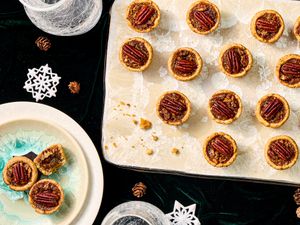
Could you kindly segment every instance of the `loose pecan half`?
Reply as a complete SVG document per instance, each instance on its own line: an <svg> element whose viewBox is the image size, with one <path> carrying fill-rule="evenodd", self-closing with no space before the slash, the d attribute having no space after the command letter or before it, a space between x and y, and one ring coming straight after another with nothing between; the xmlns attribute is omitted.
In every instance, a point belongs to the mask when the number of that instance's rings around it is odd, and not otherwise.
<svg viewBox="0 0 300 225"><path fill-rule="evenodd" d="M19 185L23 183L27 183L29 178L26 170L23 164L21 163L16 163L13 167L12 169L14 182L15 184Z"/></svg>
<svg viewBox="0 0 300 225"><path fill-rule="evenodd" d="M228 119L233 118L235 115L234 111L227 106L227 104L222 101L218 100L216 101L215 101L211 108L212 112L214 115L218 115L226 117Z"/></svg>
<svg viewBox="0 0 300 225"><path fill-rule="evenodd" d="M154 14L155 13L155 9L148 5L143 5L140 9L136 16L136 17L135 21L137 25L142 25L146 23Z"/></svg>
<svg viewBox="0 0 300 225"><path fill-rule="evenodd" d="M231 157L229 156L231 156L233 152L231 146L228 145L225 141L218 137L216 137L212 142L211 144L214 149L215 150L221 154L225 156Z"/></svg>
<svg viewBox="0 0 300 225"><path fill-rule="evenodd" d="M179 115L183 113L183 112L187 110L187 108L186 104L185 104L179 100L176 100L170 96L166 95L162 100L160 104L161 106L171 113L176 114L174 115Z"/></svg>
<svg viewBox="0 0 300 225"><path fill-rule="evenodd" d="M60 196L56 194L49 192L44 192L36 194L35 198L35 202L40 205L50 208L52 207L56 207L59 203Z"/></svg>
<svg viewBox="0 0 300 225"><path fill-rule="evenodd" d="M228 66L229 71L227 72L235 74L240 72L241 68L241 58L239 54L234 48L231 48L227 50L224 55L224 58Z"/></svg>
<svg viewBox="0 0 300 225"><path fill-rule="evenodd" d="M174 68L176 70L182 73L193 73L197 68L197 64L195 62L183 59L179 59L181 60L176 61Z"/></svg>
<svg viewBox="0 0 300 225"><path fill-rule="evenodd" d="M128 43L126 44L124 44L122 50L123 50L123 54L133 61L134 62L139 65L143 65L147 60L147 56L141 51Z"/></svg>
<svg viewBox="0 0 300 225"><path fill-rule="evenodd" d="M291 157L292 159L293 153L291 149L286 147L287 146L283 145L285 144L278 141L271 143L270 150L271 150L270 153L271 155L275 153L280 159L285 160L289 160Z"/></svg>
<svg viewBox="0 0 300 225"><path fill-rule="evenodd" d="M280 28L279 24L268 20L266 18L262 17L262 18L257 19L256 24L257 29L259 29L267 32L274 33L278 32L279 28Z"/></svg>
<svg viewBox="0 0 300 225"><path fill-rule="evenodd" d="M266 104L264 108L262 109L261 113L264 118L269 119L273 119L277 114L279 112L282 110L284 105L283 104L279 99L275 98L274 98Z"/></svg>
<svg viewBox="0 0 300 225"><path fill-rule="evenodd" d="M200 23L202 27L203 27L207 30L211 29L214 25L215 23L213 19L208 16L210 15L208 15L203 11L196 11L194 14L195 19Z"/></svg>

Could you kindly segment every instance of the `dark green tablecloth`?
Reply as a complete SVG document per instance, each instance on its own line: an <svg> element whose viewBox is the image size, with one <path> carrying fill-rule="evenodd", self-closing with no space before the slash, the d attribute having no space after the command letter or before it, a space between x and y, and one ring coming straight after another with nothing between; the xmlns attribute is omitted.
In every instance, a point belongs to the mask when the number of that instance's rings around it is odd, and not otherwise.
<svg viewBox="0 0 300 225"><path fill-rule="evenodd" d="M114 0L104 0L104 10L101 20L92 31L84 35L76 37L57 37L46 34L36 28L27 18L21 5L17 0L1 1L0 12L0 103L16 101L33 101L30 94L26 92L23 88L28 68L38 67L47 63L62 77L56 98L45 99L42 103L58 108L76 120L88 133L97 147L104 167L105 187L103 202L95 224L100 224L106 214L115 206L126 201L135 200L131 193L132 186L137 182L143 181L148 187L148 192L142 200L152 203L167 213L173 210L174 200L179 200L183 205L197 204L196 214L203 225L225 224L246 225L256 224L261 225L285 225L300 224L295 215L296 206L292 196L295 188L279 186L227 181L218 181L159 174L152 174L130 171L114 167L105 162L101 154L101 123L103 104L103 71L109 22L109 10ZM47 52L42 52L35 46L34 42L39 35L45 35L51 39L53 47ZM74 80L80 82L82 87L79 95L71 95L67 87L68 83Z"/></svg>

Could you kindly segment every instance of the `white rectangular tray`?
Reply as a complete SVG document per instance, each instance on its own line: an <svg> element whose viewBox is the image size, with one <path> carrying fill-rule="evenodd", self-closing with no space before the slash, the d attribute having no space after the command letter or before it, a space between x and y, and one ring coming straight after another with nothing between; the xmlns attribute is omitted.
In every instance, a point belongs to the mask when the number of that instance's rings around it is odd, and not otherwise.
<svg viewBox="0 0 300 225"><path fill-rule="evenodd" d="M162 12L161 23L155 30L150 33L144 34L136 33L129 28L125 19L125 12L130 0L116 0L111 13L111 24L107 54L106 75L105 79L106 89L106 96L103 123L103 153L106 160L119 166L199 176L232 179L247 179L265 182L277 182L291 185L300 184L300 160L290 169L283 171L278 171L270 167L264 159L264 146L267 140L273 136L283 134L290 135L300 146L300 129L299 125L300 107L300 90L284 87L275 79L274 74L275 65L281 56L291 53L300 53L299 45L291 33L292 28L300 10L300 2L288 1L240 0L223 0L215 1L221 11L222 22L218 30L212 34L204 36L193 33L185 22L186 12L189 6L195 0L155 0ZM165 125L155 114L156 102L160 95L167 90L179 90L189 97L192 103L192 114L187 123L179 127ZM202 153L202 146L206 137L217 131L222 131L231 135L236 141L238 145L238 156L235 162L228 168L215 168L206 162ZM239 79L229 78L219 71L217 59L222 46L233 42L240 43L246 46L252 53L254 57L254 66L247 76ZM242 99L244 109L240 118L231 125L220 125L208 118L207 107L209 97L219 89L229 89L235 91ZM254 112L257 101L264 95L271 92L279 93L287 99L291 107L291 116L284 126L278 129L265 128L256 120ZM180 47L191 47L197 50L204 60L204 66L201 77L195 80L187 82L176 81L167 71L167 61L172 51ZM153 45L154 51L153 61L149 69L142 73L130 72L120 64L118 56L120 46L128 37L145 37ZM283 35L277 43L271 45L259 42L251 35L249 22L256 12L263 9L274 9L281 13L285 21L286 27ZM144 131L132 122L142 117L150 120L153 124L152 130ZM180 155L175 155L170 152L172 148L180 148ZM153 149L154 154L150 156L146 154L146 149ZM159 136L159 141L153 141L152 135Z"/></svg>

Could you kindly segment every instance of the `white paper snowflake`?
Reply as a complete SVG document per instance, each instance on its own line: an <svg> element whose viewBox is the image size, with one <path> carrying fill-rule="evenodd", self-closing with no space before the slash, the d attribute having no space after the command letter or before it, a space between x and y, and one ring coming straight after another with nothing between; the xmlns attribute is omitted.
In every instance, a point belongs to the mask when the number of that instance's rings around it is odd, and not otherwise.
<svg viewBox="0 0 300 225"><path fill-rule="evenodd" d="M177 201L175 201L173 212L166 214L167 218L170 220L171 224L172 225L200 225L200 222L196 216L195 217L196 204L195 204L185 207L180 203Z"/></svg>
<svg viewBox="0 0 300 225"><path fill-rule="evenodd" d="M37 101L42 100L46 97L50 98L56 96L57 89L56 87L59 83L60 77L55 73L53 73L51 68L50 68L47 63L45 66L41 66L39 69L35 68L31 69L28 69L28 73L27 75L28 79L25 83L24 87L23 87L27 92L32 93L32 97Z"/></svg>

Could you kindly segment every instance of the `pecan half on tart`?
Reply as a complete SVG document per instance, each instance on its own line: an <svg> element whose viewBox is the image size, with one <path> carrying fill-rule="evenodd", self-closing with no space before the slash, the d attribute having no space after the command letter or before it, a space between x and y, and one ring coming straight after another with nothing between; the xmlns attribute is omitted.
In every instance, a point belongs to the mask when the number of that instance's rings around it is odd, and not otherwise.
<svg viewBox="0 0 300 225"><path fill-rule="evenodd" d="M64 199L64 193L62 188L56 181L49 179L45 179L38 181L31 189L29 193L29 202L36 212L42 214L51 214L55 212L60 208L63 203Z"/></svg>
<svg viewBox="0 0 300 225"><path fill-rule="evenodd" d="M298 158L298 147L294 140L290 137L288 136L277 136L272 138L268 141L268 142L265 147L265 157L268 164L274 168L278 170L282 170L287 169L293 166L296 162Z"/></svg>
<svg viewBox="0 0 300 225"><path fill-rule="evenodd" d="M187 23L193 32L200 34L204 34L202 35L208 34L216 30L219 25L221 16L220 17L220 12L217 6L214 4L206 0L201 0L192 4L189 9L187 13Z"/></svg>
<svg viewBox="0 0 300 225"><path fill-rule="evenodd" d="M129 27L138 32L145 33L145 32L149 32L158 26L158 25L160 21L160 10L159 8L153 1L149 0L135 0L128 6L127 11L126 18L128 22Z"/></svg>
<svg viewBox="0 0 300 225"><path fill-rule="evenodd" d="M268 94L261 98L257 104L255 113L258 120L261 123L265 126L273 128L277 128L281 126L286 122L289 117L290 113L290 108L288 102L281 96L277 94Z"/></svg>
<svg viewBox="0 0 300 225"><path fill-rule="evenodd" d="M190 115L191 109L191 104L189 100L185 95L178 91L170 91L163 94L158 101L157 105L157 109L156 109L158 117L165 123L171 125L180 125L187 121Z"/></svg>
<svg viewBox="0 0 300 225"><path fill-rule="evenodd" d="M151 45L149 42L142 38L130 38L124 42L120 50L119 57L121 62L128 70L136 72L140 72L143 71L148 68L152 61L153 54L153 50Z"/></svg>
<svg viewBox="0 0 300 225"><path fill-rule="evenodd" d="M225 124L229 124L238 119L241 114L242 110L242 103L240 97L235 93L231 91L227 90L221 90L212 95L211 99L210 97L209 103L208 112L212 119L216 121L218 123Z"/></svg>
<svg viewBox="0 0 300 225"><path fill-rule="evenodd" d="M34 160L34 162L41 173L45 175L50 175L66 163L66 158L62 145L58 144L56 144L47 148L40 153Z"/></svg>
<svg viewBox="0 0 300 225"><path fill-rule="evenodd" d="M240 44L231 44L226 46L222 49L222 50L219 57L219 65L222 72L229 76L234 77L241 77L247 74L247 72L251 69L253 62L252 54L250 52L247 48Z"/></svg>
<svg viewBox="0 0 300 225"><path fill-rule="evenodd" d="M200 75L201 69L202 71L203 62L201 57L198 52L191 48L178 48L170 57L168 63L168 68L171 74L178 80L184 81L188 81L193 79Z"/></svg>
<svg viewBox="0 0 300 225"><path fill-rule="evenodd" d="M288 54L290 55L283 56L279 61L277 64L276 69L276 75L280 82L282 84L288 87L292 88L296 88L300 87L300 55L294 54Z"/></svg>
<svg viewBox="0 0 300 225"><path fill-rule="evenodd" d="M237 146L235 140L229 135L222 132L217 132L208 137L205 142L203 148L203 153L205 158L208 162L210 164L216 167L226 167L232 164L235 160L237 156Z"/></svg>
<svg viewBox="0 0 300 225"><path fill-rule="evenodd" d="M258 40L262 42L269 43L273 43L277 41L281 36L284 30L285 25L283 19L279 13L273 10L264 10L259 12L252 18L251 25L251 31L254 37Z"/></svg>
<svg viewBox="0 0 300 225"><path fill-rule="evenodd" d="M9 160L4 168L3 173L3 178L4 182L8 185L10 189L17 191L25 191L30 189L37 180L38 176L38 171L36 167L33 162L29 159L23 156L16 156Z"/></svg>
<svg viewBox="0 0 300 225"><path fill-rule="evenodd" d="M296 22L295 23L294 27L293 32L298 41L300 41L300 17L298 17Z"/></svg>

